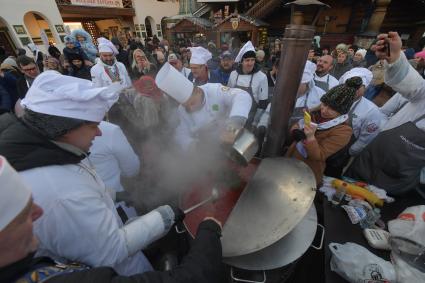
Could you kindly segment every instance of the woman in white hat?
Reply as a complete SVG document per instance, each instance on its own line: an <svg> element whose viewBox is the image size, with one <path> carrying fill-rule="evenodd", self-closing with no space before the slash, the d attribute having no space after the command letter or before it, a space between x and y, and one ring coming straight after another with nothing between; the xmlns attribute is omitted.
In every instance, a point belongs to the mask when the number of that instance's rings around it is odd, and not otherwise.
<svg viewBox="0 0 425 283"><path fill-rule="evenodd" d="M367 62L365 59L365 58L367 51L366 49L358 49L354 55L353 57L352 64L353 67L359 67L366 68L367 66Z"/></svg>
<svg viewBox="0 0 425 283"><path fill-rule="evenodd" d="M238 89L233 89L223 86L219 83L210 83L196 87L179 72L167 62L159 71L156 78L156 82L159 88L177 101L180 105L178 109L178 114L180 119L180 123L175 132L175 138L176 142L183 150L187 150L199 141L199 133L207 128L215 131L219 129L223 121L226 125L222 132L222 141L228 143L232 143L235 137L231 134L244 126L251 106L251 99L245 91Z"/></svg>
<svg viewBox="0 0 425 283"><path fill-rule="evenodd" d="M268 83L267 76L261 71L261 67L256 62L256 54L255 49L250 40L241 49L236 57L235 62L240 64L230 75L228 83L228 86L232 88L239 88L244 90L249 93L252 99L252 106L247 123L247 126L251 126L252 122L266 109L268 102ZM257 109L259 114L257 116Z"/></svg>

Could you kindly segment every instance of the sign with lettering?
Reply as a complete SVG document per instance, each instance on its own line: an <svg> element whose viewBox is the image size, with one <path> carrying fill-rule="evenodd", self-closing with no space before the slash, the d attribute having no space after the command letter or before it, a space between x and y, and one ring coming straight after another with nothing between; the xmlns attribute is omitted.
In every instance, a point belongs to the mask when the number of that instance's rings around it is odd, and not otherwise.
<svg viewBox="0 0 425 283"><path fill-rule="evenodd" d="M74 5L84 6L99 7L119 8L123 8L123 5L121 0L71 0L71 4Z"/></svg>

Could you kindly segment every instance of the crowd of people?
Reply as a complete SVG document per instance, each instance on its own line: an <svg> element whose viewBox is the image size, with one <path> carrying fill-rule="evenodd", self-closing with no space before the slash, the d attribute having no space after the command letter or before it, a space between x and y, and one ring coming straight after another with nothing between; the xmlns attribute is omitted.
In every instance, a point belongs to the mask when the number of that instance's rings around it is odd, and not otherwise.
<svg viewBox="0 0 425 283"><path fill-rule="evenodd" d="M148 39L144 45L137 39L124 44L117 39L98 38L96 44L85 30L75 30L65 38L65 47L61 52L53 44L48 48L49 55L43 54L34 44L28 47L33 56L27 56L25 50L18 50L17 55L3 58L0 68L0 282L40 282L198 282L222 282L224 274L221 259L221 223L210 215L199 225L197 235L186 252L179 256L171 267L158 268L148 247L172 233L172 227L182 221L185 215L176 203L175 195L150 202L151 198L144 190L140 196L143 206L134 201L134 182L150 187L167 179L161 152L165 152L168 167L197 176L192 166L172 160L187 161L212 144L233 144L242 128L254 132L260 145L264 142L270 121L271 111L278 111L271 103L277 78L291 73L278 75L281 47L270 52L256 47L249 41L239 48L225 44L219 50L214 43L171 46L167 40ZM398 33L381 34L369 50L341 43L333 50L329 47L319 47L317 38L309 53L299 86L290 127L291 139L282 149L282 155L304 161L312 169L319 187L324 176L340 177L344 175L381 187L394 196L414 191L425 196L420 190L419 177L425 162L424 108L425 86L425 48L415 53L404 47ZM178 177L169 183L177 187ZM151 194L166 194L162 191Z"/></svg>

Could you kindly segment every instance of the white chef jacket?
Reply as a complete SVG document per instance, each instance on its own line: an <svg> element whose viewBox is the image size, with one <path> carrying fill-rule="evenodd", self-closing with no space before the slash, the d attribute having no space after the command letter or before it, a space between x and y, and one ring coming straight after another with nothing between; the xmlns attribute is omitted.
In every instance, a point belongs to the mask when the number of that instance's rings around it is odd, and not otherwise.
<svg viewBox="0 0 425 283"><path fill-rule="evenodd" d="M264 126L264 127L268 128L268 127L270 120L271 104L270 102L267 106L267 107L263 113L262 114L260 118L259 122L257 126L258 127Z"/></svg>
<svg viewBox="0 0 425 283"><path fill-rule="evenodd" d="M260 70L252 75L250 74L245 75L239 74L239 78L236 70L235 70L231 72L228 83L228 87L233 88L240 86L245 87L249 87L251 79L251 76L253 76L251 85L253 93L254 98L257 103L261 100L268 100L268 83L267 76Z"/></svg>
<svg viewBox="0 0 425 283"><path fill-rule="evenodd" d="M90 160L94 166L97 173L101 178L107 188L111 188L118 192L124 191L119 178L122 176L127 177L133 177L140 171L140 163L139 159L119 126L105 121L102 121L99 125L102 135L95 138L90 149Z"/></svg>
<svg viewBox="0 0 425 283"><path fill-rule="evenodd" d="M96 171L104 183L106 187L118 192L125 191L121 184L121 176L130 177L137 175L140 169L140 163L139 159L119 126L108 122L102 121L99 125L102 135L95 138L90 149L90 160L95 168ZM123 202L118 203L126 213L129 218L137 216L137 214L133 207L129 207Z"/></svg>
<svg viewBox="0 0 425 283"><path fill-rule="evenodd" d="M197 132L204 127L217 123L219 124L229 117L229 118L237 116L247 118L251 107L252 101L251 97L247 92L240 89L226 87L219 83L208 83L199 87L204 90L204 103L202 108L198 111L192 113L188 113L181 104L178 109L178 113L180 121L175 133L175 141L183 150L187 150L192 143L197 139Z"/></svg>
<svg viewBox="0 0 425 283"><path fill-rule="evenodd" d="M307 108L310 109L314 108L320 105L321 103L320 99L326 92L320 88L316 86L315 86L308 90L308 95L307 97L307 93L298 98L297 98L296 102L295 107L304 108L305 104L307 105ZM307 103L306 104L306 99L307 99Z"/></svg>
<svg viewBox="0 0 425 283"><path fill-rule="evenodd" d="M401 94L397 92L381 107L380 106L380 111L389 118L393 116L396 113L404 106L410 101L405 98L401 95Z"/></svg>
<svg viewBox="0 0 425 283"><path fill-rule="evenodd" d="M401 52L399 59L395 62L391 64L385 63L385 83L401 94L406 99L409 101L406 105L390 118L383 128L383 131L395 128L410 121L413 121L425 113L425 81L415 69L408 62L403 52ZM425 131L425 118L416 123L417 127Z"/></svg>
<svg viewBox="0 0 425 283"><path fill-rule="evenodd" d="M34 231L40 243L37 252L37 256L47 256L60 261L70 260L84 263L94 267L105 266L113 267L120 275L130 275L152 270L152 266L140 250L152 242L167 233L161 214L155 210L135 220L131 229L124 225L116 211L114 203L110 193L106 188L87 159L77 164L44 166L19 172L32 191L34 202L41 206L44 211L43 217L39 218L34 224ZM139 229L134 229L136 225Z"/></svg>
<svg viewBox="0 0 425 283"><path fill-rule="evenodd" d="M372 102L363 97L359 100L354 102L351 108L355 110L353 112L349 112L351 116L352 122L353 134L356 140L352 145L349 150L350 155L356 155L360 153L378 134L380 130L387 120L386 116L380 112L379 108Z"/></svg>
<svg viewBox="0 0 425 283"><path fill-rule="evenodd" d="M339 85L339 81L333 76L329 74L327 74L321 77L316 74L314 74L314 80L317 81L323 82L325 83L329 82L329 86L328 88L329 90L338 85Z"/></svg>
<svg viewBox="0 0 425 283"><path fill-rule="evenodd" d="M101 62L103 61L99 60L98 63L93 66L90 71L92 77L92 81L95 87L103 87L108 86L113 83L112 82L111 78L109 77L104 68L106 66ZM125 87L129 87L132 85L131 80L129 76L125 66L120 62L116 61L115 63L118 68L119 75L121 80L121 84Z"/></svg>
<svg viewBox="0 0 425 283"><path fill-rule="evenodd" d="M179 72L182 74L187 78L189 78L190 72L191 74L191 69L187 68L183 66L182 70Z"/></svg>

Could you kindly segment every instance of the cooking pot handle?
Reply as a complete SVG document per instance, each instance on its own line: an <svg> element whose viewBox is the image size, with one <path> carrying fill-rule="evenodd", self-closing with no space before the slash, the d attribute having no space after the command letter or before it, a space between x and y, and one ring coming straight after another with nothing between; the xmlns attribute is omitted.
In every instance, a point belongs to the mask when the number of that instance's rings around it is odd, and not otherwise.
<svg viewBox="0 0 425 283"><path fill-rule="evenodd" d="M230 267L230 270L232 282L234 281L237 282L255 283L265 283L266 281L266 275L265 271L261 271L263 272L263 280L261 281L255 281L244 279L239 278L235 277L233 270L233 267Z"/></svg>
<svg viewBox="0 0 425 283"><path fill-rule="evenodd" d="M317 250L321 250L323 246L325 231L325 230L324 226L318 223L317 226L321 228L322 229L322 233L319 247L317 247L312 244L311 247Z"/></svg>
<svg viewBox="0 0 425 283"><path fill-rule="evenodd" d="M178 234L182 234L187 232L187 231L184 227L181 231L179 228L180 225L176 224L175 226L175 230L177 233Z"/></svg>

